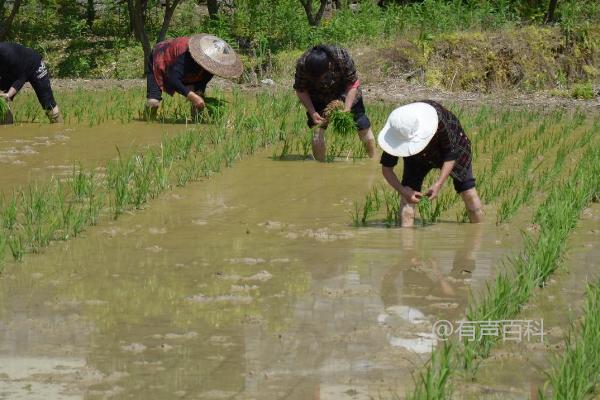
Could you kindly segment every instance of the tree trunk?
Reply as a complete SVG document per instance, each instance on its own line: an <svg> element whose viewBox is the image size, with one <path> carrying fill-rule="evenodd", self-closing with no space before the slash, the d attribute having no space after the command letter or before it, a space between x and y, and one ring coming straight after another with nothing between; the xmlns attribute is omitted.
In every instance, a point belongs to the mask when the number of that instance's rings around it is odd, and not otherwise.
<svg viewBox="0 0 600 400"><path fill-rule="evenodd" d="M554 22L554 16L557 5L557 1L559 0L550 0L545 22L548 23L550 23Z"/></svg>
<svg viewBox="0 0 600 400"><path fill-rule="evenodd" d="M217 17L219 10L219 5L218 0L207 0L207 6L210 18L213 18Z"/></svg>
<svg viewBox="0 0 600 400"><path fill-rule="evenodd" d="M313 8L313 0L300 0L300 1L304 8L307 16L308 21L311 26L319 26L328 2L328 0L319 0L320 4L319 8L315 15Z"/></svg>
<svg viewBox="0 0 600 400"><path fill-rule="evenodd" d="M130 17L136 39L141 43L144 53L144 68L146 73L148 73L147 65L151 52L151 46L145 26L145 14L147 5L147 1L141 0L127 0Z"/></svg>
<svg viewBox="0 0 600 400"><path fill-rule="evenodd" d="M162 26L157 38L157 42L161 42L161 41L165 40L171 20L174 14L175 9L179 4L181 0L166 0L165 5L165 14L163 20Z"/></svg>
<svg viewBox="0 0 600 400"><path fill-rule="evenodd" d="M7 37L10 31L13 22L18 12L22 2L22 0L15 0L11 11L8 17L4 18L4 4L2 4L2 8L0 11L2 13L0 16L0 41L4 41Z"/></svg>
<svg viewBox="0 0 600 400"><path fill-rule="evenodd" d="M86 13L86 21L89 29L92 30L96 14L95 11L95 0L87 0Z"/></svg>

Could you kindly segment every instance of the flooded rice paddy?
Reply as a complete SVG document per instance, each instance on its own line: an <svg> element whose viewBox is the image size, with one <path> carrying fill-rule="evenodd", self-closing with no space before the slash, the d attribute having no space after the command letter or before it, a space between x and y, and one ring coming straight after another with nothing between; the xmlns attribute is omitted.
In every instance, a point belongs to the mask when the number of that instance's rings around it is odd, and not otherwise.
<svg viewBox="0 0 600 400"><path fill-rule="evenodd" d="M439 341L431 332L435 321L463 319L468 304L503 267L502 261L523 249L521 230L529 226L531 211L518 212L510 224L496 225L493 217L481 225L460 224L448 217L426 228L408 229L386 228L382 221L357 230L349 217L356 201L382 181L378 160L342 160L324 165L294 157L277 161L267 149L206 180L168 191L139 210L87 229L79 239L53 243L40 254L27 256L21 263L8 265L0 277L0 398L5 399L357 399L402 398ZM544 294L536 297L524 311L525 317L544 318L552 337L547 345L518 344L497 348L480 369L477 383L458 381L455 398L528 398L544 381L544 376L532 364L545 368L548 362L541 348L559 346L571 312L579 306L571 298L583 301L584 282L592 280L597 270L600 210L596 205L586 209L582 222L571 239L568 268L555 276ZM4 192L25 182L70 173L78 161L91 168L115 157L115 148L134 148L157 143L166 131L178 133L182 126L135 123L123 126L104 124L94 128L49 127L45 125L0 128L1 186Z"/></svg>

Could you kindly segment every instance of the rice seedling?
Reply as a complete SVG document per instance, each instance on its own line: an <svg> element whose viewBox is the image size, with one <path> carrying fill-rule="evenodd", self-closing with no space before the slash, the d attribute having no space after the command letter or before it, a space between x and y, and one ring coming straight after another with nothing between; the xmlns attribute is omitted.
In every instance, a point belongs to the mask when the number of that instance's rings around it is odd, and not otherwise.
<svg viewBox="0 0 600 400"><path fill-rule="evenodd" d="M5 124L9 124L13 123L13 115L9 103L2 98L0 98L0 125Z"/></svg>
<svg viewBox="0 0 600 400"><path fill-rule="evenodd" d="M79 165L78 168L73 167L73 170L71 178L69 182L72 191L75 196L76 200L80 201L90 196L94 190L95 186L94 179L94 175L93 171L86 173L81 165Z"/></svg>
<svg viewBox="0 0 600 400"><path fill-rule="evenodd" d="M565 340L565 346L562 354L554 354L550 370L546 373L548 380L544 388L539 390L539 399L551 398L565 400L573 400L585 399L594 393L596 386L600 381L600 335L597 334L600 330L600 280L592 285L588 285L583 321L578 327L573 323Z"/></svg>
<svg viewBox="0 0 600 400"><path fill-rule="evenodd" d="M442 400L450 398L448 386L452 368L453 346L451 342L445 341L441 348L433 351L430 359L424 368L424 372L419 373L418 379L415 379L415 386L411 392L406 394L406 398L410 400Z"/></svg>
<svg viewBox="0 0 600 400"><path fill-rule="evenodd" d="M437 200L434 204L427 196L423 196L417 205L418 210L421 218L421 222L423 226L437 222L441 214L441 209L440 204Z"/></svg>
<svg viewBox="0 0 600 400"><path fill-rule="evenodd" d="M4 268L5 258L5 254L7 243L6 238L3 232L1 230L0 232L0 273L2 272Z"/></svg>
<svg viewBox="0 0 600 400"><path fill-rule="evenodd" d="M25 250L21 236L18 234L14 234L8 237L8 244L12 255L14 260L18 262L22 260Z"/></svg>
<svg viewBox="0 0 600 400"><path fill-rule="evenodd" d="M7 204L5 205L3 200L2 222L2 226L4 230L8 232L12 232L14 228L17 221L17 197L14 193L13 196L9 199Z"/></svg>
<svg viewBox="0 0 600 400"><path fill-rule="evenodd" d="M371 192L366 195L365 201L364 205L362 209L361 224L364 226L366 226L369 219L370 218L377 213L381 205L381 200L378 193L378 191L375 187Z"/></svg>

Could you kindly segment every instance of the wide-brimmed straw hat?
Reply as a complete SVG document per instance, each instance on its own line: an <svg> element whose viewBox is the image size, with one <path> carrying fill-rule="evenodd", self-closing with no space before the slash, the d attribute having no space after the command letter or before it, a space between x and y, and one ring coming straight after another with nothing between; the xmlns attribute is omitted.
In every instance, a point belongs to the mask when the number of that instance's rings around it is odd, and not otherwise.
<svg viewBox="0 0 600 400"><path fill-rule="evenodd" d="M434 107L429 104L421 102L417 102L402 106L394 110L389 116L385 126L380 132L378 136L378 142L380 147L386 152L392 155L400 157L406 157L414 155L422 151L430 142L437 130L438 124L438 117L437 112Z"/></svg>
<svg viewBox="0 0 600 400"><path fill-rule="evenodd" d="M240 58L229 44L222 39L213 35L207 34L198 34L191 37L189 41L189 50L193 59L201 66L209 72L215 75L228 79L237 78L243 73L243 67Z"/></svg>

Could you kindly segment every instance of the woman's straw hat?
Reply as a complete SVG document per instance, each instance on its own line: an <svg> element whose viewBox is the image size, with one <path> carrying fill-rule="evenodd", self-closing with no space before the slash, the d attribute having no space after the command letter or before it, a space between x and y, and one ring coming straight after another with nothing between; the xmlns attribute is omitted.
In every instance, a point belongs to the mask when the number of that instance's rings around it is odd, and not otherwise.
<svg viewBox="0 0 600 400"><path fill-rule="evenodd" d="M189 41L189 50L193 59L201 66L209 72L215 75L228 79L239 78L244 70L240 59L231 46L222 39L212 35L206 34L198 34L191 37Z"/></svg>
<svg viewBox="0 0 600 400"><path fill-rule="evenodd" d="M438 117L437 112L434 107L426 103L418 102L402 106L394 110L389 116L385 126L378 135L378 142L380 147L386 152L392 155L400 157L406 157L414 155L422 151L430 142L437 130L438 126Z"/></svg>

